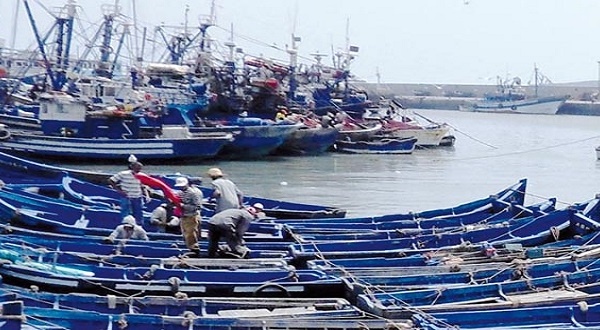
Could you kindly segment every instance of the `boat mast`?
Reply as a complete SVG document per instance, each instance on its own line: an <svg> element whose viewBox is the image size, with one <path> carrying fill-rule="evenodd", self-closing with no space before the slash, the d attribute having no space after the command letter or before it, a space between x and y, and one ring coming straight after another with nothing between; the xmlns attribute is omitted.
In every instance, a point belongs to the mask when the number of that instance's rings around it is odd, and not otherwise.
<svg viewBox="0 0 600 330"><path fill-rule="evenodd" d="M57 57L56 66L57 70L53 71L45 49L44 40L41 36L38 29L29 4L27 0L23 0L24 5L40 52L42 56L47 75L51 79L52 90L60 90L66 82L66 72L69 67L69 57L73 27L74 18L76 13L76 6L74 0L69 0L67 4L55 17L54 27L58 29L56 41L56 53Z"/></svg>
<svg viewBox="0 0 600 330"><path fill-rule="evenodd" d="M183 33L173 35L169 40L165 34L164 28L169 27L164 24L156 28L155 32L159 33L165 44L170 57L170 64L183 64L183 58L189 47L193 44L196 39L201 36L200 49L203 50L206 36L206 30L213 25L212 21L201 23L199 29L200 31L192 37L190 37L187 31L188 27L187 18L189 10L189 6L186 6L185 16L186 20ZM170 27L176 29L181 27Z"/></svg>
<svg viewBox="0 0 600 330"><path fill-rule="evenodd" d="M538 91L539 75L537 65L534 63L535 87L535 96L537 99L538 95Z"/></svg>
<svg viewBox="0 0 600 330"><path fill-rule="evenodd" d="M10 44L11 52L15 50L16 48L16 37L19 17L20 5L20 1L16 0L15 10L13 20L13 24L11 37Z"/></svg>
<svg viewBox="0 0 600 330"><path fill-rule="evenodd" d="M215 0L212 0L211 5L211 9L209 17L202 21L200 25L201 36L200 49L201 52L204 52L206 47L208 43L206 37L206 35L207 29L215 24L215 14L216 16L215 9Z"/></svg>
<svg viewBox="0 0 600 330"><path fill-rule="evenodd" d="M114 27L115 17L120 13L119 0L115 0L114 6L106 5L107 4L101 6L103 13L103 25L99 28L103 31L102 38L102 42L100 48L100 60L97 68L94 72L99 76L107 78L112 78L114 67L110 62L110 56L113 51L111 46L112 40L112 34Z"/></svg>
<svg viewBox="0 0 600 330"><path fill-rule="evenodd" d="M598 83L597 81L598 85L598 97L600 97L600 61L597 61L598 67Z"/></svg>
<svg viewBox="0 0 600 330"><path fill-rule="evenodd" d="M301 38L296 36L292 33L291 47L286 50L290 56L289 75L289 90L287 96L288 100L295 100L295 93L297 89L298 85L296 79L296 71L298 59L298 47L296 43L301 41Z"/></svg>

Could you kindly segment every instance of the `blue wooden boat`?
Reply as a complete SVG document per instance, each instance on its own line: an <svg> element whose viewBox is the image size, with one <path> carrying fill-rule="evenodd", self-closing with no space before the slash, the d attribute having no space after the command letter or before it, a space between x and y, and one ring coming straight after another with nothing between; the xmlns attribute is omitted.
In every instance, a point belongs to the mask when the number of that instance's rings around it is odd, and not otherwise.
<svg viewBox="0 0 600 330"><path fill-rule="evenodd" d="M512 281L524 278L531 279L548 276L558 273L570 273L581 269L592 270L597 268L596 256L575 261L567 260L551 260L529 264L506 264L500 267L497 263L491 265L481 264L476 268L470 267L464 270L457 266L458 271L435 272L429 267L423 267L419 270L393 272L392 270L387 274L370 274L364 271L358 278L355 273L344 278L348 291L356 295L370 291L392 291L441 288L464 285L476 285L486 283L495 283Z"/></svg>
<svg viewBox="0 0 600 330"><path fill-rule="evenodd" d="M0 273L5 283L23 286L37 285L43 291L64 292L81 292L101 294L140 295L170 295L181 292L191 296L237 296L248 297L252 296L305 297L342 297L344 289L340 279L315 270L243 269L234 270L214 269L161 269L157 267L128 267L124 268L73 264L43 263L23 259L16 262L3 264L0 268Z"/></svg>
<svg viewBox="0 0 600 330"><path fill-rule="evenodd" d="M92 261L108 259L128 260L128 258L115 258L122 256L131 256L143 258L149 258L141 264L150 262L154 258L173 258L180 259L188 250L180 235L166 235L160 236L154 233L149 233L151 241L133 240L120 240L110 245L103 240L107 236L89 235L81 235L59 234L48 231L41 231L34 229L28 229L13 225L0 224L0 228L4 231L4 235L0 237L0 241L5 244L16 243L21 244L24 248L29 247L34 250L31 255L38 257L56 254L61 258L79 260L82 255ZM247 247L251 249L250 258L289 258L288 251L289 242L262 239L262 237L249 235L244 237ZM199 243L203 252L207 250L207 241L202 239ZM168 262L159 259L156 264ZM154 241L151 236L159 236ZM86 244L81 244L81 240L85 240ZM63 252L69 256L60 256ZM22 251L22 253L29 254L30 252Z"/></svg>
<svg viewBox="0 0 600 330"><path fill-rule="evenodd" d="M293 133L302 127L302 124L290 123L276 123L256 117L245 117L213 116L207 119L207 113L193 109L188 109L171 103L166 112L154 119L145 118L146 128L153 129L167 123L174 125L183 125L188 128L192 134L200 134L208 131L217 132L236 130L235 138L220 151L219 157L227 159L247 159L260 158L273 153ZM196 118L203 118L200 122Z"/></svg>
<svg viewBox="0 0 600 330"><path fill-rule="evenodd" d="M406 225L404 227L416 228L420 226L421 228L444 227L455 227L469 222L465 217L473 217L479 221L491 217L496 213L500 213L507 210L507 205L519 209L524 205L525 196L527 185L527 179L521 179L516 183L490 196L450 207L441 208L416 212L411 212L391 214L379 216L352 218L347 217L337 218L332 217L320 219L302 220L293 218L287 219L278 219L277 222L283 224L288 224L297 228L313 226L317 228L324 228L336 226L339 228L362 229L367 229L378 230L385 222L405 221ZM529 213L528 209L522 208L523 213ZM348 227L344 226L349 223Z"/></svg>
<svg viewBox="0 0 600 330"><path fill-rule="evenodd" d="M350 256L368 256L372 257L397 254L409 250L438 249L448 247L458 247L485 243L498 244L517 243L526 246L533 246L560 239L561 235L565 238L569 238L575 235L581 235L596 231L600 226L598 222L598 200L594 199L589 201L561 210L537 217L525 218L507 226L499 225L471 231L428 235L378 241L340 241L294 244L290 246L291 252L295 259L336 258L346 258Z"/></svg>
<svg viewBox="0 0 600 330"><path fill-rule="evenodd" d="M431 289L390 291L379 293L358 295L357 305L362 309L384 317L402 317L406 312L407 307L418 309L422 308L429 309L435 305L441 310L451 311L455 307L461 310L461 305L470 305L490 303L496 302L509 302L513 304L521 299L525 302L528 295L533 298L535 294L545 290L558 290L562 288L572 293L565 296L575 296L583 297L587 294L598 294L597 278L600 274L600 270L596 269L588 270L582 269L571 272L558 273L543 277L535 278L520 278L506 282L462 285ZM549 295L543 294L543 300L548 300ZM556 297L564 296L556 293Z"/></svg>
<svg viewBox="0 0 600 330"><path fill-rule="evenodd" d="M600 303L596 301L592 303L582 301L558 306L551 306L497 310L481 311L473 312L469 311L438 313L423 315L416 314L413 318L418 329L437 330L452 328L469 329L577 329L598 329L600 325Z"/></svg>
<svg viewBox="0 0 600 330"><path fill-rule="evenodd" d="M112 174L97 172L83 171L40 163L23 158L0 152L0 179L7 183L25 183L30 185L43 186L49 193L70 196L72 191L78 196L99 196L104 199L106 194L111 200L118 196L108 191L105 187L100 188L96 185L105 186L108 179ZM321 218L343 218L346 214L346 210L330 206L299 203L252 196L244 196L244 203L250 205L258 202L264 204L266 216L277 218L312 219ZM153 177L173 186L176 177L181 175L155 174ZM212 189L202 187L205 196L211 196ZM205 214L210 215L210 205L206 204ZM70 178L67 182L62 181L66 172ZM199 182L198 178L189 177L191 182Z"/></svg>
<svg viewBox="0 0 600 330"><path fill-rule="evenodd" d="M229 159L250 159L263 157L275 152L293 132L297 131L302 126L299 124L273 124L257 118L238 118L235 122L225 123L228 125L234 125L240 127L240 132L232 142L225 145L219 153L219 157ZM190 131L194 132L193 127Z"/></svg>
<svg viewBox="0 0 600 330"><path fill-rule="evenodd" d="M22 301L26 307L81 310L93 312L118 315L123 314L139 314L171 316L179 316L193 313L196 317L218 319L262 319L318 317L345 318L358 316L359 310L343 299L339 298L271 298L215 297L159 296L127 297L77 293L61 294L27 290L19 287L3 284L0 288L0 297L7 301L14 299Z"/></svg>
<svg viewBox="0 0 600 330"><path fill-rule="evenodd" d="M58 310L47 308L25 307L24 314L28 316L27 325L37 329L41 328L46 329L45 325L51 324L53 329L59 330L82 329L114 329L127 324L127 329L134 330L160 329L169 330L178 330L184 328L204 330L221 329L246 329L250 330L271 329L304 329L308 330L345 329L359 329L364 326L370 329L384 329L389 321L367 316L360 311L328 311L321 313L315 313L297 317L284 315L280 316L268 316L263 312L261 318L230 316L232 317L200 317L192 313L186 313L180 316L165 316L157 314L114 314L100 313L81 310L62 309ZM406 325L408 321L404 320Z"/></svg>
<svg viewBox="0 0 600 330"><path fill-rule="evenodd" d="M339 135L339 131L335 128L331 127L308 127L304 126L295 131L289 136L285 140L275 151L275 154L280 155L316 155L321 154L329 150L333 146Z"/></svg>
<svg viewBox="0 0 600 330"><path fill-rule="evenodd" d="M305 221L294 223L285 222L284 227L285 233L295 238L299 237L303 240L317 241L322 240L342 240L344 235L348 236L348 239L354 236L357 241L360 237L385 238L397 238L409 236L432 234L439 234L459 230L463 231L476 229L477 227L502 223L509 224L525 217L540 216L555 210L556 199L552 198L547 201L527 206L515 206L508 203L502 208L503 203L499 201L490 204L489 208L477 210L473 212L452 216L418 220L419 221L410 220L388 221L370 224L364 223L353 223L350 217L348 223L332 223Z"/></svg>
<svg viewBox="0 0 600 330"><path fill-rule="evenodd" d="M0 221L14 225L59 233L75 235L87 235L108 236L112 230L121 224L122 220L118 210L102 205L86 205L49 197L25 191L15 190L6 187L0 191ZM279 225L272 223L254 222L250 226L248 236L262 234L262 239L267 240L271 237L278 241L282 240L281 231ZM150 239L165 239L169 240L180 239L179 235L157 232L157 228L147 224L143 224L149 233ZM204 222L209 221L205 217Z"/></svg>
<svg viewBox="0 0 600 330"><path fill-rule="evenodd" d="M526 260L527 265L538 263L550 263L585 258L595 250L600 242L597 233L594 232L584 236L560 241L565 246L556 246L554 242L532 247L524 247L518 244L494 247L494 253L488 253L489 246L482 245L471 248L451 249L447 248L427 251L420 250L403 252L401 256L391 257L362 257L328 260L311 260L307 262L307 267L342 276L347 272L359 276L400 276L417 274L425 272L431 274L455 272L473 272L483 269L494 268L499 269L509 267L516 267L517 260Z"/></svg>
<svg viewBox="0 0 600 330"><path fill-rule="evenodd" d="M335 151L353 154L411 154L414 150L417 139L413 137L411 138L376 138L369 140L351 141L353 140L337 140L333 147Z"/></svg>

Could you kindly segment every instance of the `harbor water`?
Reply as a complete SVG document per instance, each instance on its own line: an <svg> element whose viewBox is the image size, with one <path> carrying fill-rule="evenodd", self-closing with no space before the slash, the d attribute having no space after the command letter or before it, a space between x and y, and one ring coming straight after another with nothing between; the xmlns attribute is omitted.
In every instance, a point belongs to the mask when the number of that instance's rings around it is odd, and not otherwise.
<svg viewBox="0 0 600 330"><path fill-rule="evenodd" d="M529 181L526 202L531 203L550 197L557 197L560 207L590 199L600 192L600 161L596 160L595 147L600 144L600 117L555 115L498 114L435 110L418 110L418 114L435 121L448 123L455 128L456 146L415 150L411 155L351 155L332 153L307 157L274 157L250 161L211 161L195 164L159 166L150 164L143 169L149 173L182 173L201 176L211 167L218 166L248 195L306 203L329 205L347 209L349 216L369 216L448 207L492 194L524 178ZM111 165L81 165L82 169L112 172L125 168L126 159L122 167ZM205 177L203 185L208 185L211 181Z"/></svg>

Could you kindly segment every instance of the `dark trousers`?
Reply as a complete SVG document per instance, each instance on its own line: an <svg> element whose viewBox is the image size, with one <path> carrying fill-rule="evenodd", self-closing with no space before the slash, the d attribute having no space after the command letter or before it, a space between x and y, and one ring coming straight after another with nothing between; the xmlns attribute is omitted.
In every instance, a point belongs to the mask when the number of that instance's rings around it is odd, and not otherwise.
<svg viewBox="0 0 600 330"><path fill-rule="evenodd" d="M218 250L220 238L224 238L230 249L232 253L238 254L242 254L244 251L240 251L243 247L243 241L238 236L235 232L234 228L228 227L222 227L213 224L209 224L208 229L208 257L215 257Z"/></svg>

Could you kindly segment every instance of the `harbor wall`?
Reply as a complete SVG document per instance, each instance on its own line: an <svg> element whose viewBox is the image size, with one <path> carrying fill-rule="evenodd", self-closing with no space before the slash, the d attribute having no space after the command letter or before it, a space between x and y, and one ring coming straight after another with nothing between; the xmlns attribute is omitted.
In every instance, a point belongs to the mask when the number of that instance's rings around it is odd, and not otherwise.
<svg viewBox="0 0 600 330"><path fill-rule="evenodd" d="M360 83L355 85L365 90L371 99L376 100L381 97L388 98L394 98L408 108L425 109L458 110L460 106L465 106L483 97L487 93L492 93L498 88L494 85L472 85L450 84L414 84L392 83L382 84ZM597 98L599 89L597 82L586 82L582 83L547 85L538 87L538 96L542 97L549 96L567 96L570 98L559 109L558 114L589 115L600 115L600 102ZM528 95L535 95L535 86L523 86L523 91Z"/></svg>

